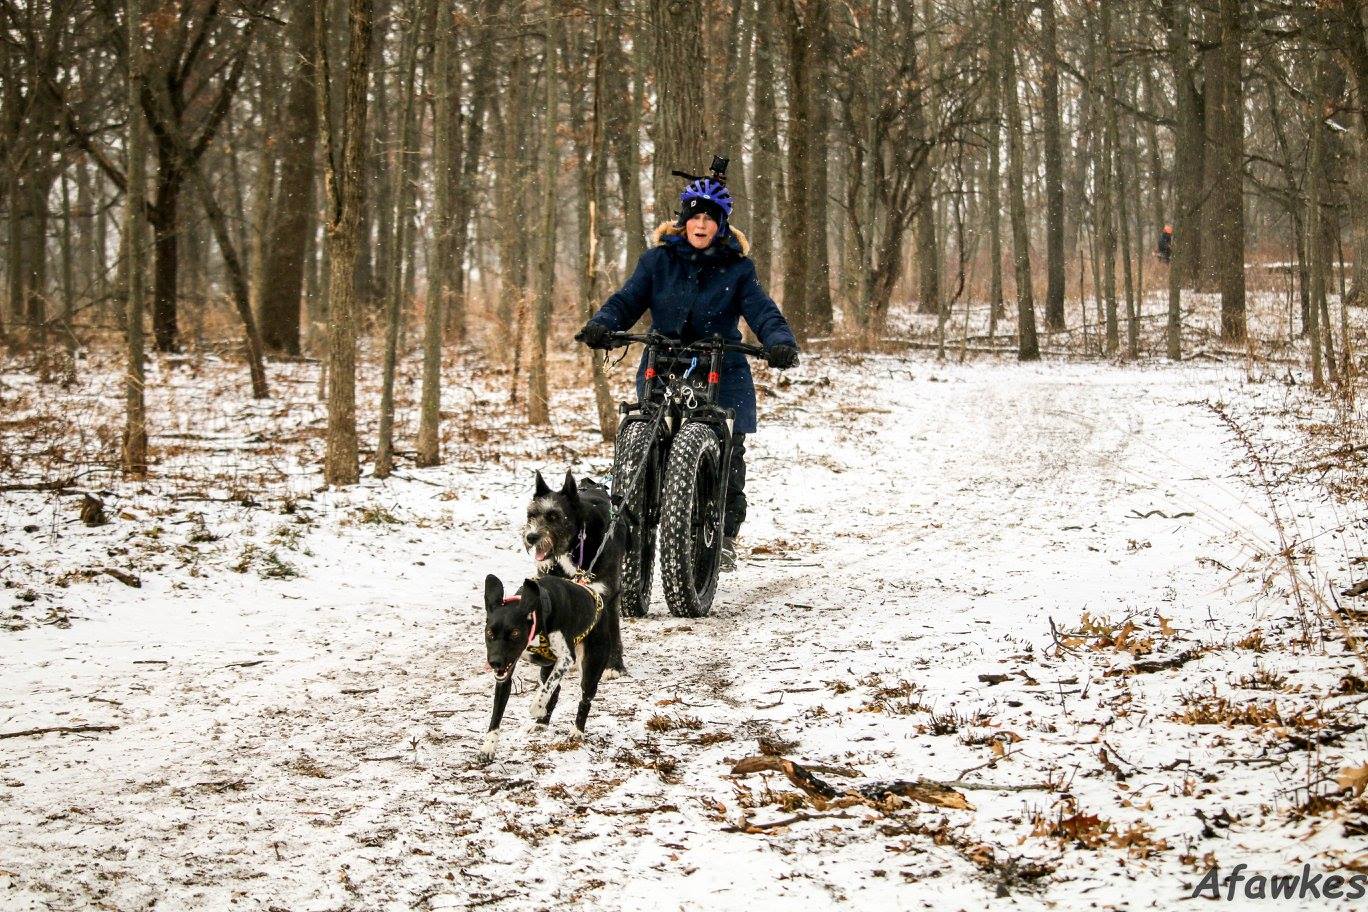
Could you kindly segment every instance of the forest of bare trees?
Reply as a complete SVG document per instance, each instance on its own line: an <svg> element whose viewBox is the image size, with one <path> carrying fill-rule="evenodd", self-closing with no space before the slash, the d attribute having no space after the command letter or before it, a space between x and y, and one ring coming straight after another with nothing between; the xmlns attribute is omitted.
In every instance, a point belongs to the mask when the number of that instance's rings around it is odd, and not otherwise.
<svg viewBox="0 0 1368 912"><path fill-rule="evenodd" d="M969 308L984 307L988 334L1030 360L1067 334L1098 356L1184 358L1185 309L1196 293L1218 295L1220 344L1246 345L1252 270L1286 274L1290 336L1301 338L1317 383L1355 372L1347 309L1368 300L1368 3L1255 0L858 0L843 5L804 0L181 0L0 0L0 195L5 273L0 334L16 362L55 383L80 384L83 352L120 349L127 361L124 471L136 475L148 466L142 371L147 358L229 344L255 397L271 397L269 361L310 357L326 364L328 482L347 485L358 478L356 371L384 372L376 472L393 465L395 366L403 351L421 351L421 419L411 447L420 466L440 463L444 349L456 346L512 367L512 398L533 425L548 421L549 354L570 349L569 330L608 294L643 250L650 227L672 215L680 186L671 169L700 170L714 152L732 156L731 186L764 283L805 343L826 339L873 347L902 335L899 313L929 316L938 348L967 346ZM612 410L598 355L579 381L597 388L603 432L612 434ZM1171 265L1154 255L1163 225L1174 228ZM1163 325L1161 347L1141 330Z"/></svg>

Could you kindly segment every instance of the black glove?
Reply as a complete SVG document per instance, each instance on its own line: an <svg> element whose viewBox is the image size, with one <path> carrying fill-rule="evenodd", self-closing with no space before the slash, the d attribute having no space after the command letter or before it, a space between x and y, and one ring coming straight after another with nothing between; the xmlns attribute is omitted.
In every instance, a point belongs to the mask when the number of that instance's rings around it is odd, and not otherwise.
<svg viewBox="0 0 1368 912"><path fill-rule="evenodd" d="M768 365L777 369L782 370L794 367L798 362L799 353L796 347L786 344L778 344L769 348L767 356Z"/></svg>
<svg viewBox="0 0 1368 912"><path fill-rule="evenodd" d="M612 347L607 338L610 333L608 327L596 322L591 321L586 323L574 338L592 349L601 349L606 350Z"/></svg>

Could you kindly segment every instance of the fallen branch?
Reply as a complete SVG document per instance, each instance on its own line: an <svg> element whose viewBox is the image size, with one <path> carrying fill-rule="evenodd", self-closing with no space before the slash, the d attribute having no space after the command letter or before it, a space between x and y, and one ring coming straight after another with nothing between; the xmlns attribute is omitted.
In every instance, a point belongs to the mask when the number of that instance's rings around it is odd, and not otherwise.
<svg viewBox="0 0 1368 912"><path fill-rule="evenodd" d="M1077 656L1077 652L1063 643L1052 616L1048 618L1050 627L1050 631L1056 647L1060 655L1067 653Z"/></svg>
<svg viewBox="0 0 1368 912"><path fill-rule="evenodd" d="M372 687L370 688L350 688L342 689L339 693L346 695L364 695L378 692L379 688L377 687Z"/></svg>
<svg viewBox="0 0 1368 912"><path fill-rule="evenodd" d="M1165 519L1174 519L1188 517L1194 517L1195 513L1191 511L1183 511L1170 515L1161 510L1151 510L1142 514L1137 509L1133 509L1127 515L1129 518L1146 519L1156 515Z"/></svg>
<svg viewBox="0 0 1368 912"><path fill-rule="evenodd" d="M69 734L92 732L105 732L117 730L120 726L114 725L82 725L80 726L69 726L49 727L4 733L0 733L0 739L34 736L39 736L50 733Z"/></svg>
<svg viewBox="0 0 1368 912"><path fill-rule="evenodd" d="M795 823L811 820L832 819L851 819L854 815L844 812L829 814L816 814L803 812L780 820L761 823L753 823L743 818L742 822L724 827L723 832L757 833L766 830L785 827Z"/></svg>
<svg viewBox="0 0 1368 912"><path fill-rule="evenodd" d="M615 816L635 816L659 813L678 812L678 807L673 804L664 804L659 806L649 807L614 809L598 808L586 805L582 805L576 808L577 813L582 814L588 812L604 815Z"/></svg>
<svg viewBox="0 0 1368 912"><path fill-rule="evenodd" d="M853 789L838 789L818 777L802 765L783 757L758 755L743 759L733 767L731 774L741 776L763 771L781 772L796 786L805 792L819 811L824 809L831 803L840 799L852 799L859 803L878 805L895 796L946 808L972 810L972 806L951 785L923 779L874 783Z"/></svg>
<svg viewBox="0 0 1368 912"><path fill-rule="evenodd" d="M48 491L63 491L68 490L75 486L76 478L70 478L57 481L26 483L20 483L0 485L0 493Z"/></svg>
<svg viewBox="0 0 1368 912"><path fill-rule="evenodd" d="M104 568L103 572L109 575L125 585L134 588L141 588L142 584L140 578L133 574L113 568Z"/></svg>
<svg viewBox="0 0 1368 912"><path fill-rule="evenodd" d="M1173 656L1135 661L1128 667L1112 669L1106 672L1106 676L1117 676L1128 673L1148 673L1179 668L1204 654L1204 649L1194 648Z"/></svg>

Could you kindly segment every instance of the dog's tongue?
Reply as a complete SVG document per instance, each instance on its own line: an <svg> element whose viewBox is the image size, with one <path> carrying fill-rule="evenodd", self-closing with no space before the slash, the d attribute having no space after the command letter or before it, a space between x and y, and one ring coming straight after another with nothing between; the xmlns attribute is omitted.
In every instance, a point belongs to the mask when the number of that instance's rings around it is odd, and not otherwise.
<svg viewBox="0 0 1368 912"><path fill-rule="evenodd" d="M550 544L545 545L540 545L536 548L535 555L536 560L543 561L549 557L550 553Z"/></svg>

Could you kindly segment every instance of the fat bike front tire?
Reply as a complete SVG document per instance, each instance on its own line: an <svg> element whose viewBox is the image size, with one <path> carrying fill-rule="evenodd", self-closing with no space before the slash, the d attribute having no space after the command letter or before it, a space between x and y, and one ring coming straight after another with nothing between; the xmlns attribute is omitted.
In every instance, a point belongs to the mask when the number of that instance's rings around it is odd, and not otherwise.
<svg viewBox="0 0 1368 912"><path fill-rule="evenodd" d="M646 489L651 482L649 466L638 471L643 460L651 459L653 422L633 421L624 424L619 431L615 446L615 454L612 472L612 493L625 495L619 508L631 516L634 526L621 566L620 603L622 614L631 617L641 617L647 614L650 600L657 529L649 525L646 513ZM625 490L635 477L635 484L630 491Z"/></svg>
<svg viewBox="0 0 1368 912"><path fill-rule="evenodd" d="M725 495L725 483L721 465L721 446L717 433L705 423L688 423L674 439L664 477L660 530L660 558L662 583L668 608L674 616L696 618L705 616L710 612L716 591L722 545L721 500Z"/></svg>

